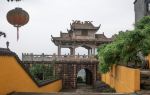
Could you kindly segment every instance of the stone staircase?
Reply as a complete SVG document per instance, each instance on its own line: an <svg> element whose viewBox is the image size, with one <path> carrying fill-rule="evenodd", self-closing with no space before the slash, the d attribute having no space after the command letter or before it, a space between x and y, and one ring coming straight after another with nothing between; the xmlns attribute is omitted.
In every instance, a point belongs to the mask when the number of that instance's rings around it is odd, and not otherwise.
<svg viewBox="0 0 150 95"><path fill-rule="evenodd" d="M136 91L137 95L150 95L150 90L142 90L138 92L137 93Z"/></svg>
<svg viewBox="0 0 150 95"><path fill-rule="evenodd" d="M141 89L148 90L150 90L150 70L141 70Z"/></svg>

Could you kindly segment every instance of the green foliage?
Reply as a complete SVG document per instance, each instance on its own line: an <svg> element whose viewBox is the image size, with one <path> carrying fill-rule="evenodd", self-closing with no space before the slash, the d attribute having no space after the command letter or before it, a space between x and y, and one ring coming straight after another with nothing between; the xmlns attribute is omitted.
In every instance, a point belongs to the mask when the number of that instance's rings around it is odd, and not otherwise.
<svg viewBox="0 0 150 95"><path fill-rule="evenodd" d="M84 82L82 77L80 76L77 77L77 82L79 83L83 83Z"/></svg>
<svg viewBox="0 0 150 95"><path fill-rule="evenodd" d="M100 82L96 82L95 87L96 92L105 93L115 93L117 91L113 88L112 88L107 84L103 82L99 81Z"/></svg>
<svg viewBox="0 0 150 95"><path fill-rule="evenodd" d="M149 27L150 23L149 19L150 21L150 16L146 16L144 17L139 21L135 24L135 29L147 29L145 28L150 27L150 25Z"/></svg>
<svg viewBox="0 0 150 95"><path fill-rule="evenodd" d="M109 72L113 64L118 64L123 63L128 64L130 62L134 62L132 63L138 64L140 62L140 58L136 55L140 52L145 56L147 56L150 52L150 17L148 16L149 17L145 17L135 24L135 29L131 31L124 31L126 32L120 31L118 35L116 35L114 41L111 43L106 45L102 45L102 46L98 48L98 58L100 62L99 68L100 66L100 70L102 73L106 73Z"/></svg>
<svg viewBox="0 0 150 95"><path fill-rule="evenodd" d="M32 67L29 68L30 71L32 76L39 82L40 82L44 80L50 80L54 78L54 65L52 64L44 65L46 64L33 64Z"/></svg>

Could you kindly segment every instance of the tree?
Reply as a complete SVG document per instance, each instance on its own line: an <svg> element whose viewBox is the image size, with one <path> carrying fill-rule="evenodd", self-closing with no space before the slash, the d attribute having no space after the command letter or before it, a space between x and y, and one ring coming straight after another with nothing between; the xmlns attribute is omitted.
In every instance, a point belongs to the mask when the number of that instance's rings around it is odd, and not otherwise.
<svg viewBox="0 0 150 95"><path fill-rule="evenodd" d="M44 65L46 64L33 64L33 66L29 68L30 71L33 77L38 81L44 80L48 80L53 79L54 73L54 65L52 64ZM51 77L52 77L52 78L51 79Z"/></svg>
<svg viewBox="0 0 150 95"><path fill-rule="evenodd" d="M83 83L83 78L80 76L77 77L77 82L79 83Z"/></svg>
<svg viewBox="0 0 150 95"><path fill-rule="evenodd" d="M135 29L131 31L127 31L123 32L124 31L119 32L119 34L115 36L115 38L113 42L109 44L99 47L98 52L98 58L100 62L100 71L103 73L107 73L111 68L113 64L124 64L128 66L128 64L131 65L131 63L134 63L134 66L138 66L136 65L142 63L139 54L144 55L142 56L147 56L150 52L150 16L146 16L148 17L145 17L135 24Z"/></svg>

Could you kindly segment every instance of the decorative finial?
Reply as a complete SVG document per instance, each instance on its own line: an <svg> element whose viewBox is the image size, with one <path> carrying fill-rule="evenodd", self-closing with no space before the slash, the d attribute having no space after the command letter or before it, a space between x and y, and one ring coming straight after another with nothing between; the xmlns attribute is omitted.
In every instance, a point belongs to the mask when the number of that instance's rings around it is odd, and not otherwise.
<svg viewBox="0 0 150 95"><path fill-rule="evenodd" d="M8 2L11 1L11 2L16 1L17 2L18 1L22 1L20 0L7 0Z"/></svg>
<svg viewBox="0 0 150 95"><path fill-rule="evenodd" d="M9 49L9 41L6 42L7 49Z"/></svg>

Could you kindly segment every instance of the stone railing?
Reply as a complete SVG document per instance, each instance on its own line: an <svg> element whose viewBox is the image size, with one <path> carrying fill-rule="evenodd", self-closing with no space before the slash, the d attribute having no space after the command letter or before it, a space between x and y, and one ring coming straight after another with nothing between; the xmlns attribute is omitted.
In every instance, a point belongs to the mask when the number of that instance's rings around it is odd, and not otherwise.
<svg viewBox="0 0 150 95"><path fill-rule="evenodd" d="M76 60L76 61L81 60L97 60L94 56L82 55L54 55L56 54L50 55L43 54L39 55L36 55L31 53L29 54L23 53L22 56L22 61L55 61L53 60L58 61L62 61L63 60L67 61Z"/></svg>

